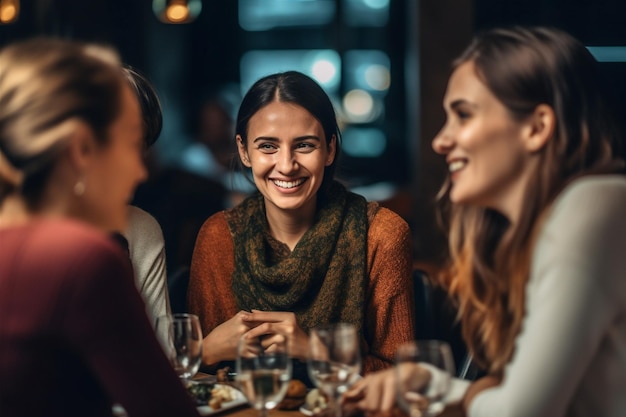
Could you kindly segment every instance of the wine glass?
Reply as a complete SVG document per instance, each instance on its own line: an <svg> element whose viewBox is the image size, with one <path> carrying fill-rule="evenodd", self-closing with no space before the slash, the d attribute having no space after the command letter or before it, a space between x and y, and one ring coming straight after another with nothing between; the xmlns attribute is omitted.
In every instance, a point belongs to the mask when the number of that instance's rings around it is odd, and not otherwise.
<svg viewBox="0 0 626 417"><path fill-rule="evenodd" d="M186 382L197 373L201 363L202 355L202 333L199 319L196 315L183 313L159 316L156 321L156 332L166 355L170 361L175 371L182 380Z"/></svg>
<svg viewBox="0 0 626 417"><path fill-rule="evenodd" d="M259 411L260 417L267 417L269 410L275 408L285 396L292 373L292 363L288 353L287 343L285 339L274 341L267 349L262 346L262 341L261 337L251 338L243 335L238 344L236 364L236 380L240 389L244 394L251 406Z"/></svg>
<svg viewBox="0 0 626 417"><path fill-rule="evenodd" d="M358 377L361 367L361 359L359 339L357 330L355 326L347 323L338 323L317 327L312 329L309 336L309 346L308 371L311 379L319 389L328 395L331 409L335 411L335 417L342 417L340 397Z"/></svg>
<svg viewBox="0 0 626 417"><path fill-rule="evenodd" d="M396 396L398 404L412 417L430 417L435 416L442 412L446 404L446 397L450 389L451 381L454 370L454 362L450 346L446 342L437 340L419 340L400 345L397 350L395 367L396 377ZM441 371L435 374L428 370L429 365ZM420 364L427 366L417 366Z"/></svg>

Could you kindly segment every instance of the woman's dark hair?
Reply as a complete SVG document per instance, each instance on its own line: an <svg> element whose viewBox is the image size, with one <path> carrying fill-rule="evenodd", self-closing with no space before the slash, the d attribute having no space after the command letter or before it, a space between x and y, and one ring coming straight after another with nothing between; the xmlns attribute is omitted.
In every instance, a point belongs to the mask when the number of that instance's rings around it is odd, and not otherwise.
<svg viewBox="0 0 626 417"><path fill-rule="evenodd" d="M331 142L333 135L335 139L336 154L333 163L325 168L324 175L320 190L325 192L333 180L340 153L341 143L341 134L338 126L334 108L329 97L319 84L305 74L295 71L289 71L270 75L260 79L252 85L244 97L238 111L236 123L236 135L240 135L246 146L249 121L260 109L275 101L295 104L305 109L319 121L322 126L327 144Z"/></svg>
<svg viewBox="0 0 626 417"><path fill-rule="evenodd" d="M140 105L144 129L144 141L147 148L153 145L156 141L161 133L163 122L162 107L157 93L155 88L145 75L129 65L124 65L123 71L130 86L137 97Z"/></svg>

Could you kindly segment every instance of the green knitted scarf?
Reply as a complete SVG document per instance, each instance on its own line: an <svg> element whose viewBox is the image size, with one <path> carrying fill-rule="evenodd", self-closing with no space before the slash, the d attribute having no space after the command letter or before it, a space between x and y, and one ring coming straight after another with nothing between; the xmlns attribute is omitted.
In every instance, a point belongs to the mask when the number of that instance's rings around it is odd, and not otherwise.
<svg viewBox="0 0 626 417"><path fill-rule="evenodd" d="M319 325L336 322L349 322L362 329L366 282L367 235L368 225L366 200L362 197L347 191L341 184L334 182L324 203L319 203L314 224L303 236L292 252L287 246L271 237L268 228L263 197L259 194L249 197L238 206L225 212L235 247L235 265L232 287L238 308L243 310L290 311L295 313L299 324L305 331Z"/></svg>

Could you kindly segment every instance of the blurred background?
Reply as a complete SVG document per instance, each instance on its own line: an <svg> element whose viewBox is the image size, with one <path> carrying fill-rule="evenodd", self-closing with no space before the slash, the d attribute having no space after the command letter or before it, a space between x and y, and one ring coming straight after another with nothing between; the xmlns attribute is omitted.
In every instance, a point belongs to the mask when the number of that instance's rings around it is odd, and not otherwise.
<svg viewBox="0 0 626 417"><path fill-rule="evenodd" d="M434 216L434 197L445 177L446 166L430 149L430 141L445 120L441 104L452 59L466 46L475 31L494 26L517 24L542 24L564 28L585 43L602 64L603 70L614 85L615 104L622 112L626 99L626 1L622 0L0 0L0 46L17 39L43 34L109 43L118 49L123 60L145 74L157 88L164 110L164 130L148 157L151 179L138 190L135 203L153 214L164 228L170 273L188 266L197 230L210 213L235 204L250 191L250 185L229 171L229 158L234 150L233 121L241 96L256 79L273 72L295 69L313 76L333 98L341 124L344 143L339 175L352 189L396 211L408 221L414 234L416 265L427 268L440 262L445 252L445 241Z"/></svg>

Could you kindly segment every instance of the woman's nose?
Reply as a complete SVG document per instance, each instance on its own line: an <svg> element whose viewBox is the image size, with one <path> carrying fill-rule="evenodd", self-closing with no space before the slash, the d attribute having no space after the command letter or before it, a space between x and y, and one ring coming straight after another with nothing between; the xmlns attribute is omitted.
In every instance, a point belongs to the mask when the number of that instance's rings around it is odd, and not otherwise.
<svg viewBox="0 0 626 417"><path fill-rule="evenodd" d="M436 153L444 155L450 152L454 145L454 142L451 137L445 126L440 130L440 131L434 138L431 144L433 149Z"/></svg>
<svg viewBox="0 0 626 417"><path fill-rule="evenodd" d="M284 149L279 151L277 167L280 172L286 174L291 172L297 169L298 165L296 160L295 153L290 150Z"/></svg>

